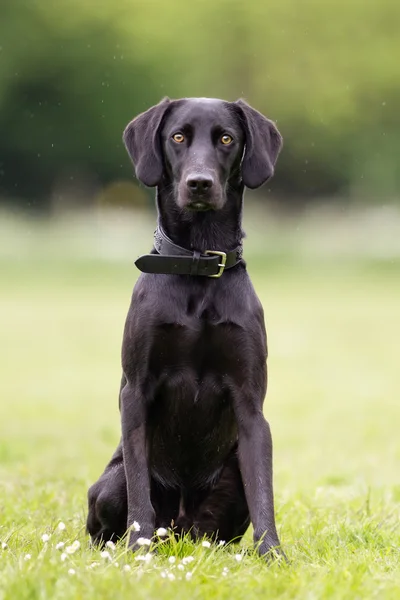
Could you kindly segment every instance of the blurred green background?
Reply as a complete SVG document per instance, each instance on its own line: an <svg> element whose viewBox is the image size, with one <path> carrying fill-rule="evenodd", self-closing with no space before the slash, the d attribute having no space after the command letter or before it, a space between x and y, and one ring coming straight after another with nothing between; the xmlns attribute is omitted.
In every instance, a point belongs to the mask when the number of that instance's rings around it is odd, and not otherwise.
<svg viewBox="0 0 400 600"><path fill-rule="evenodd" d="M278 123L286 143L271 190L282 206L300 205L325 196L343 202L356 198L362 202L396 201L400 192L400 114L399 39L400 5L396 0L301 0L249 0L155 1L123 0L0 0L0 202L50 210L64 205L92 203L104 185L131 179L131 168L121 142L121 133L128 120L164 97L211 96L234 100L241 96ZM106 202L122 202L113 193Z"/></svg>

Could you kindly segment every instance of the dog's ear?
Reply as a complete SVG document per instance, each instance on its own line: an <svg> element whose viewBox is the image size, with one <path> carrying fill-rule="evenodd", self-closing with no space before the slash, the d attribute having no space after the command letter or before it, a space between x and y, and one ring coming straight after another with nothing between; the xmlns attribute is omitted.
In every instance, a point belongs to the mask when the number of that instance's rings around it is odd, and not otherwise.
<svg viewBox="0 0 400 600"><path fill-rule="evenodd" d="M169 98L164 98L161 102L139 115L128 124L123 133L123 141L128 152L135 167L136 177L145 185L149 187L153 187L158 185L161 179L163 171L163 163L161 147L159 136L159 129L166 110L170 104Z"/></svg>
<svg viewBox="0 0 400 600"><path fill-rule="evenodd" d="M239 109L240 118L246 135L245 147L245 151L242 163L242 175L243 183L249 188L254 189L259 187L274 175L274 168L277 158L282 146L282 138L275 124L260 113L251 107L244 101L240 99L235 104Z"/></svg>

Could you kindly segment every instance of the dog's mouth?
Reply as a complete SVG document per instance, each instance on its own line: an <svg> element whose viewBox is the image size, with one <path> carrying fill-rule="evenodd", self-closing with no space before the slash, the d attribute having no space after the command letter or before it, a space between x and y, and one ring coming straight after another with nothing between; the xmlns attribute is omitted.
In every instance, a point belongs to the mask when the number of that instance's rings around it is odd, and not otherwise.
<svg viewBox="0 0 400 600"><path fill-rule="evenodd" d="M201 212L212 210L214 209L214 208L211 203L208 202L203 200L193 200L187 204L187 208L190 210Z"/></svg>

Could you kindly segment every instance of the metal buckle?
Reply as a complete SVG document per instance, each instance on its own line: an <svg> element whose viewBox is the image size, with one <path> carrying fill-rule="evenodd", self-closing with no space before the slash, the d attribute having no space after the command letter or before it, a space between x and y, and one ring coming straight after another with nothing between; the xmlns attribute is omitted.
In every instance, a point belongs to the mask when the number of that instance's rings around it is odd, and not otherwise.
<svg viewBox="0 0 400 600"><path fill-rule="evenodd" d="M205 250L205 254L210 255L216 255L221 257L221 262L217 265L219 266L219 270L217 274L212 275L208 275L208 277L215 278L219 278L223 274L224 270L226 264L227 256L225 252L209 250Z"/></svg>

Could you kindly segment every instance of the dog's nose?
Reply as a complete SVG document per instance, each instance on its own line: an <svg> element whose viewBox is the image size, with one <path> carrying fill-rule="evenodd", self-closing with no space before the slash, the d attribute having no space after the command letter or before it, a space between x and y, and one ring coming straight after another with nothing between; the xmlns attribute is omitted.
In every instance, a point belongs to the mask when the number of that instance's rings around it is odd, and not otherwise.
<svg viewBox="0 0 400 600"><path fill-rule="evenodd" d="M186 179L186 183L189 189L192 193L199 194L203 194L209 191L213 185L214 181L210 176L205 176L197 175L195 176L190 176Z"/></svg>

